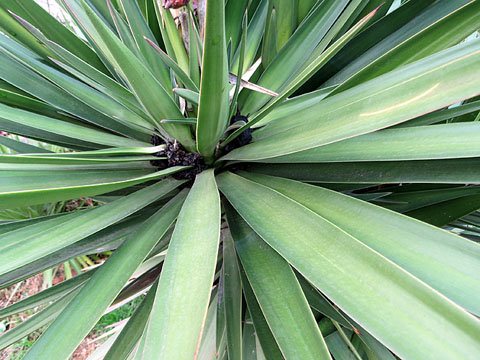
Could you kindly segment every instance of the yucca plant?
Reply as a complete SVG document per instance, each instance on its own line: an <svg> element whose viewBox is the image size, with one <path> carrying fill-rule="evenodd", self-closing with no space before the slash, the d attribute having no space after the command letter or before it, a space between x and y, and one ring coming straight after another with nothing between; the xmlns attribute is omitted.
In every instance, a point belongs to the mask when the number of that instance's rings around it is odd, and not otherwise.
<svg viewBox="0 0 480 360"><path fill-rule="evenodd" d="M24 358L31 360L67 360L109 306L148 292L125 326L104 344L96 358L115 359L424 359L479 359L480 347L480 277L479 216L475 212L480 206L480 122L480 42L475 33L480 27L480 0L411 0L407 2L376 0L168 0L59 0L71 18L63 25L31 0L2 0L0 4L0 130L72 150L61 154L0 136L0 143L16 152L0 156L0 209L8 209L86 197L101 201L102 205L68 213L0 224L0 285L5 287L79 255L115 250L102 265L0 311L1 318L45 303L49 306L0 338L2 348L48 324L46 330Z"/></svg>

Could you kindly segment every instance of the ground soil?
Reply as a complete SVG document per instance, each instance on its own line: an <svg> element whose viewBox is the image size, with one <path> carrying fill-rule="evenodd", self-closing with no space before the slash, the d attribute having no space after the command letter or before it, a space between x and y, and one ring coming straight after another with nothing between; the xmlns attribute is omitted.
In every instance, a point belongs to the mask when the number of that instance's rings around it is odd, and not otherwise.
<svg viewBox="0 0 480 360"><path fill-rule="evenodd" d="M23 281L14 293L16 285L0 290L0 308L3 308L14 303L19 301L36 293L43 289L43 274L39 274ZM96 334L91 334L78 346L71 358L73 360L86 360L100 344L94 341ZM22 353L25 349L20 346L13 345L3 350L0 350L0 360L5 360L16 359L21 351ZM10 324L10 329L20 324L35 313L31 311L29 312L21 313L12 317L7 320ZM54 285L64 280L62 271L59 271L53 281Z"/></svg>

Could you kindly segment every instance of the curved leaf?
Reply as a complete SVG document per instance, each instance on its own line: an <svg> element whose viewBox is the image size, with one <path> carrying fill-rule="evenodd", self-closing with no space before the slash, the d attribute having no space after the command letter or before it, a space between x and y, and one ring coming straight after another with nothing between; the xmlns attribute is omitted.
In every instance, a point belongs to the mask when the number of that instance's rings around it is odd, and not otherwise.
<svg viewBox="0 0 480 360"><path fill-rule="evenodd" d="M480 351L480 321L411 275L333 224L300 204L269 188L230 173L223 173L216 177L220 188L239 213L260 236L351 317L401 357L412 359L429 359L442 358L471 359L471 355ZM454 337L455 343L450 342Z"/></svg>
<svg viewBox="0 0 480 360"><path fill-rule="evenodd" d="M219 195L212 170L207 170L198 175L181 211L173 234L160 278L157 292L149 324L145 336L145 344L140 359L191 359L197 351L207 311L216 263L220 231L220 202Z"/></svg>
<svg viewBox="0 0 480 360"><path fill-rule="evenodd" d="M230 160L255 160L269 158L317 147L384 128L476 95L480 84L480 68L476 65L480 59L480 39L467 42L390 72L324 100L315 105L298 112L293 119L288 118L270 122L267 126L257 131L265 138L228 153L224 158Z"/></svg>
<svg viewBox="0 0 480 360"><path fill-rule="evenodd" d="M95 273L56 319L41 336L28 352L24 359L33 359L46 358L54 360L62 360L69 357L76 347L88 333L129 279L136 269L175 220L186 195L184 190L145 222L140 229L121 245ZM58 333L66 330L68 329L69 336L58 338ZM55 347L50 345L55 341Z"/></svg>

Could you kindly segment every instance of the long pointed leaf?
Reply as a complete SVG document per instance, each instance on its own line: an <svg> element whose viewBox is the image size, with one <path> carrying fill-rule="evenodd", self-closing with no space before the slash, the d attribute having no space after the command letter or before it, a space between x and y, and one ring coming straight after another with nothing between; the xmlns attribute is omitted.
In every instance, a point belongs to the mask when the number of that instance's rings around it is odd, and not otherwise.
<svg viewBox="0 0 480 360"><path fill-rule="evenodd" d="M145 345L141 359L192 359L197 351L207 311L216 262L220 231L220 200L213 174L213 170L207 170L198 175L181 211L174 231L161 275L149 325L147 329Z"/></svg>
<svg viewBox="0 0 480 360"><path fill-rule="evenodd" d="M131 236L120 248L116 250L83 287L52 324L27 353L25 360L47 358L53 360L62 360L68 357L87 334L117 295L136 269L175 220L185 198L186 190L177 196L145 222L139 231ZM58 340L58 333L69 328L69 335ZM50 346L54 340L55 346Z"/></svg>
<svg viewBox="0 0 480 360"><path fill-rule="evenodd" d="M323 339L300 286L292 270L287 262L264 242L238 215L234 214L234 210L227 207L228 220L239 256L246 274L265 317L276 339L285 359L331 359Z"/></svg>
<svg viewBox="0 0 480 360"><path fill-rule="evenodd" d="M480 67L476 66L480 58L480 39L454 47L386 74L329 98L296 114L295 119L282 119L271 122L259 131L265 138L226 154L225 159L250 160L279 156L324 145L387 127L476 95L479 91Z"/></svg>
<svg viewBox="0 0 480 360"><path fill-rule="evenodd" d="M228 64L225 40L225 26L224 22L225 15L224 0L206 0L206 6L205 43L204 48L199 105L199 111L197 129L197 149L208 160L212 159L218 141L222 135L228 124L229 102Z"/></svg>
<svg viewBox="0 0 480 360"><path fill-rule="evenodd" d="M230 173L223 173L217 177L220 188L241 215L262 238L293 265L338 306L401 357L416 359L452 358L461 359L471 359L471 355L480 351L478 336L480 332L480 321L405 271L323 218L296 202L271 189ZM274 217L267 215L272 212L276 213ZM452 337L456 339L455 344L451 342ZM251 196L245 197L247 191Z"/></svg>
<svg viewBox="0 0 480 360"><path fill-rule="evenodd" d="M258 175L246 174L246 177L276 190L307 207L391 260L440 292L468 310L476 314L480 314L480 307L476 298L476 294L480 293L480 246L475 243L396 213L333 191L289 180Z"/></svg>

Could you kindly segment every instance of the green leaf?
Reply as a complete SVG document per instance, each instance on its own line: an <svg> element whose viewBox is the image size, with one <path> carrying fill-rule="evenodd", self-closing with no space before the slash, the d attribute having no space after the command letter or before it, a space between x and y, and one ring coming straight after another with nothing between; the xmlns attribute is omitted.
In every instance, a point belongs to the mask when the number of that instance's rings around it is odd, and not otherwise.
<svg viewBox="0 0 480 360"><path fill-rule="evenodd" d="M250 313L258 340L260 343L266 359L271 360L282 359L283 357L278 345L266 320L265 319L261 309L247 278L243 267L239 264L241 268L242 288L243 286L245 299L248 307L248 313ZM238 216L238 214L231 212L229 216L233 215ZM243 337L245 344L245 333ZM246 356L246 351L243 352ZM245 331L245 323L244 328L244 333Z"/></svg>
<svg viewBox="0 0 480 360"><path fill-rule="evenodd" d="M407 212L406 215L437 226L443 226L451 222L471 213L480 208L480 195L473 195L451 200Z"/></svg>
<svg viewBox="0 0 480 360"><path fill-rule="evenodd" d="M242 338L241 334L242 326L242 287L234 242L229 232L225 231L222 237L223 241L223 265L224 289L224 303L226 327L226 340L227 344L228 358L234 360L242 360Z"/></svg>
<svg viewBox="0 0 480 360"><path fill-rule="evenodd" d="M76 242L120 220L144 207L179 186L181 182L173 180L166 180L136 192L111 203L98 207L86 212L76 212L9 232L1 236L0 275L15 269Z"/></svg>
<svg viewBox="0 0 480 360"><path fill-rule="evenodd" d="M146 44L144 38L149 39L153 44L158 46L158 44L144 17L141 12L139 7L136 1L130 1L120 0L119 2L121 6L129 25L131 33L135 40L136 45L152 72L160 82L166 89L171 86L169 70L167 66L158 61L158 58L154 50L150 45Z"/></svg>
<svg viewBox="0 0 480 360"><path fill-rule="evenodd" d="M242 25L242 30L241 43L239 57L239 61L237 69L237 75L236 82L232 99L230 103L230 107L228 118L231 119L239 109L238 108L238 97L241 87L242 82L241 79L243 74L242 70L243 70L244 63L246 50L247 36L247 22L248 14L249 13L245 12Z"/></svg>
<svg viewBox="0 0 480 360"><path fill-rule="evenodd" d="M367 134L319 147L267 160L271 163L286 163L335 162L372 161L417 160L476 157L480 156L480 149L477 145L480 141L480 123L473 122L469 123L462 123L394 129L388 129Z"/></svg>
<svg viewBox="0 0 480 360"><path fill-rule="evenodd" d="M370 59L375 59L393 47L399 40L398 38L404 36L403 32L391 35L420 14L436 0L425 0L423 1L408 1L373 24L366 29L356 37L356 41L349 44L343 49L324 67L322 72L317 73L302 90L313 90L328 80L328 85L337 84L343 82L349 75L342 75L338 78L334 75L337 73L341 74L343 68L352 67L358 71L365 64L359 58L366 57L362 60L367 64ZM376 14L382 13L387 4L384 4ZM419 30L413 22L412 24L415 28L413 34ZM370 57L362 54L371 52Z"/></svg>
<svg viewBox="0 0 480 360"><path fill-rule="evenodd" d="M330 335L328 335L325 340L331 353L336 359L349 360L356 360L363 359L360 357L356 357L349 348L342 337L338 331L337 331Z"/></svg>
<svg viewBox="0 0 480 360"><path fill-rule="evenodd" d="M317 0L304 0L298 2L297 17L297 22L300 24L305 18L315 5L317 2Z"/></svg>
<svg viewBox="0 0 480 360"><path fill-rule="evenodd" d="M171 68L179 79L189 90L197 92L199 91L197 87L194 82L190 78L187 73L185 73L175 61L171 58L157 45L151 40L145 37L144 39L153 49L160 57L163 62L170 68Z"/></svg>
<svg viewBox="0 0 480 360"><path fill-rule="evenodd" d="M59 114L56 108L37 99L31 97L25 93L21 93L21 90L0 89L0 96L2 99L2 103L6 105L19 108L51 117L65 120L69 118L63 114Z"/></svg>
<svg viewBox="0 0 480 360"><path fill-rule="evenodd" d="M471 97L477 93L480 82L480 67L475 65L480 59L480 41L469 41L376 78L320 102L297 113L294 119L282 119L273 121L257 132L266 138L230 152L225 158L231 160L258 160L292 153L324 145L387 127L396 124L467 98Z"/></svg>
<svg viewBox="0 0 480 360"><path fill-rule="evenodd" d="M210 304L205 322L204 332L203 330L202 338L198 352L197 360L213 360L216 356L216 330L217 308L217 304L218 298L217 293L214 297L212 291L212 296L213 298Z"/></svg>
<svg viewBox="0 0 480 360"><path fill-rule="evenodd" d="M225 31L226 35L225 37L227 42L231 40L232 48L233 52L236 50L241 40L242 30L241 32L243 14L245 13L248 4L248 0L240 0L236 1L227 1L225 7Z"/></svg>
<svg viewBox="0 0 480 360"><path fill-rule="evenodd" d="M198 105L199 101L199 93L187 89L179 88L174 88L173 90L175 94L176 94L188 101L196 105Z"/></svg>
<svg viewBox="0 0 480 360"><path fill-rule="evenodd" d="M360 31L360 30L370 19L376 13L374 11L363 19L324 52L314 59L291 81L284 87L281 93L272 100L258 113L253 116L248 123L236 131L225 140L224 145L247 129L260 121L274 109L274 107L282 102L303 84L324 64L339 50Z"/></svg>
<svg viewBox="0 0 480 360"><path fill-rule="evenodd" d="M149 155L157 153L163 150L165 146L163 144L158 146L136 147L117 147L105 149L81 152L81 151L62 153L48 153L50 154L43 153L39 154L29 153L28 156L36 156L44 158L52 157L57 158L74 158L78 157L83 158L97 158L106 157L103 159L108 159L111 157L110 159L114 159L118 156L134 156Z"/></svg>
<svg viewBox="0 0 480 360"><path fill-rule="evenodd" d="M151 156L121 156L113 158L103 157L86 157L50 156L43 157L41 153L36 155L16 154L0 155L0 167L5 164L11 164L22 165L25 167L20 167L19 170L28 170L30 166L57 165L59 170L76 169L72 166L78 165L80 166L84 165L87 169L89 165L103 165L102 170L107 170L111 164L112 165L121 168L122 164L135 163L140 163L143 161L157 160L162 158ZM144 166L145 169L148 166Z"/></svg>
<svg viewBox="0 0 480 360"><path fill-rule="evenodd" d="M360 12L366 4L365 1L359 0L351 1L333 25L328 31L324 37L311 53L308 58L301 67L294 72L289 79L293 79L307 67L328 48L328 45L335 42L348 31L350 31L354 28L349 29L355 19L356 14ZM365 21L365 17L371 19L375 16L379 9L374 7L370 12L356 22L357 24Z"/></svg>
<svg viewBox="0 0 480 360"><path fill-rule="evenodd" d="M51 56L53 55L49 50L42 47L31 34L16 21L8 10L0 7L0 27L3 33L7 34L18 42L20 42L40 56L45 57Z"/></svg>
<svg viewBox="0 0 480 360"><path fill-rule="evenodd" d="M287 42L293 33L296 27L296 13L295 8L290 0L272 0L273 6L276 12L276 43L277 51L280 51L281 49Z"/></svg>
<svg viewBox="0 0 480 360"><path fill-rule="evenodd" d="M480 176L480 158L467 159L429 160L408 161L370 162L299 164L252 164L247 168L251 171L274 176L284 177L305 182L322 183L369 184L392 183L434 183L461 184L476 184Z"/></svg>
<svg viewBox="0 0 480 360"><path fill-rule="evenodd" d="M475 334L480 334L480 321L448 300L407 272L325 219L300 204L269 188L227 172L217 176L219 187L243 218L262 238L339 307L399 356L405 358L443 358L468 359L480 350L480 344ZM451 342L452 337L456 339L455 344Z"/></svg>
<svg viewBox="0 0 480 360"><path fill-rule="evenodd" d="M103 229L74 243L21 267L8 272L0 276L0 287L3 288L41 272L78 256L92 253L112 250L117 247L132 233L137 230L142 223L153 212L149 212L143 213L139 216L135 215L124 220L113 224ZM17 226L17 228L27 227L30 223L24 223L23 226Z"/></svg>
<svg viewBox="0 0 480 360"><path fill-rule="evenodd" d="M253 290L267 322L280 348L285 359L331 359L323 339L300 286L292 270L287 262L264 242L230 207L226 207L229 222L235 242L235 246L237 250L248 280Z"/></svg>
<svg viewBox="0 0 480 360"><path fill-rule="evenodd" d="M50 151L39 147L35 146L4 136L0 136L0 145L1 145L5 146L18 153L40 153L44 154L51 153Z"/></svg>
<svg viewBox="0 0 480 360"><path fill-rule="evenodd" d="M377 204L394 211L403 213L438 203L468 196L471 197L479 193L480 188L476 186L464 186L462 187L444 188L414 191L396 192L382 197L380 201Z"/></svg>
<svg viewBox="0 0 480 360"><path fill-rule="evenodd" d="M422 223L402 215L334 191L289 180L245 173L246 178L269 187L296 201L337 226L344 231L387 258L471 312L480 315L480 308L476 296L480 291L480 246L472 242L450 233Z"/></svg>
<svg viewBox="0 0 480 360"><path fill-rule="evenodd" d="M200 57L199 48L196 39L198 33L193 16L194 16L191 11L188 16L188 22L189 44L189 75L192 80L197 88L201 87L200 86L200 63L199 59Z"/></svg>
<svg viewBox="0 0 480 360"><path fill-rule="evenodd" d="M0 318L4 318L23 311L51 302L63 297L69 293L83 285L93 274L95 270L89 271L62 282L61 283L26 298L0 310Z"/></svg>
<svg viewBox="0 0 480 360"><path fill-rule="evenodd" d="M105 356L103 360L116 360L127 359L129 354L133 351L137 343L140 339L148 322L155 297L158 281L153 284L148 293L129 320Z"/></svg>
<svg viewBox="0 0 480 360"><path fill-rule="evenodd" d="M196 125L197 123L197 119L195 118L184 118L182 119L164 119L159 123L176 123L181 124Z"/></svg>
<svg viewBox="0 0 480 360"><path fill-rule="evenodd" d="M326 97L334 90L336 86L332 86L321 89L315 90L315 91L290 98L278 104L256 124L250 125L254 128L260 127L265 125L269 122L273 120L293 116L299 111L316 103L320 101ZM253 132L255 133L252 134L255 140L259 139L257 133Z"/></svg>
<svg viewBox="0 0 480 360"><path fill-rule="evenodd" d="M348 79L333 92L339 93L356 85L360 84L397 68L428 56L457 44L478 29L478 20L476 15L480 10L480 3L471 0L468 4L461 6L456 1L445 5L441 3L436 4L438 8L444 7L446 12L445 16L433 23L416 32L412 36L377 58ZM408 32L403 29L403 36L407 36ZM410 32L414 29L410 26ZM467 1L462 1L459 3L464 3ZM445 34L440 37L439 34ZM456 7L450 10L449 8Z"/></svg>
<svg viewBox="0 0 480 360"><path fill-rule="evenodd" d="M124 135L131 136L134 128L135 129L135 135L137 131L150 132L151 125L146 120L109 97L100 92L95 90L79 81L70 77L35 59L33 59L20 53L21 49L17 49L4 41L4 37L0 37L0 43L4 51L8 53L19 62L27 66L73 96L79 101L84 103L94 109L107 116L109 120L104 126Z"/></svg>
<svg viewBox="0 0 480 360"><path fill-rule="evenodd" d="M261 1L248 25L247 32L248 35L246 45L244 64L241 71L243 75L253 63L261 42L264 32L265 25L267 17L268 4L268 0L261 0ZM237 70L239 65L241 48L238 48L230 65L231 72L238 76Z"/></svg>
<svg viewBox="0 0 480 360"><path fill-rule="evenodd" d="M26 360L44 358L62 360L69 357L76 347L89 332L135 271L162 236L174 222L186 196L186 191L183 191L146 221L139 230L117 249L95 273L57 318L30 349L25 357ZM58 333L69 328L69 336L58 339ZM55 340L55 347L50 346Z"/></svg>
<svg viewBox="0 0 480 360"><path fill-rule="evenodd" d="M0 51L0 57L2 64L0 68L0 77L15 86L57 108L62 111L72 114L84 120L89 123L94 124L102 128L106 128L112 130L119 130L118 126L118 122L93 109L39 75L23 66L4 53ZM69 121L73 124L81 122L73 119ZM127 128L123 125L122 130L127 133ZM0 39L4 39L4 35L0 35Z"/></svg>
<svg viewBox="0 0 480 360"><path fill-rule="evenodd" d="M45 45L54 51L61 59L68 64L65 64L60 61L50 58L56 65L75 76L77 78L113 99L145 119L149 119L149 117L141 106L138 101L132 93L120 84L84 62L73 54L67 51L56 44L46 40Z"/></svg>
<svg viewBox="0 0 480 360"><path fill-rule="evenodd" d="M61 312L80 290L80 289L73 290L73 291L49 306L45 309L31 317L0 337L0 350L18 341L44 326L50 324Z"/></svg>
<svg viewBox="0 0 480 360"><path fill-rule="evenodd" d="M23 18L32 24L37 28L41 29L50 40L59 44L66 49L73 52L83 60L102 72L106 72L106 68L92 49L83 41L52 16L33 0L4 0L0 6L2 9L7 9Z"/></svg>
<svg viewBox="0 0 480 360"><path fill-rule="evenodd" d="M111 31L106 26L90 8L81 0L81 3L85 12L94 28L95 33L90 29L90 36L93 37L104 54L115 67L122 75L138 99L150 115L158 121L158 117L165 118L177 118L182 116L181 112L166 91L141 61L140 62ZM179 141L187 148L192 150L194 145L189 128L184 125L165 124L163 127L168 133ZM85 22L81 25L88 27ZM69 2L73 0L61 0L67 2Z"/></svg>
<svg viewBox="0 0 480 360"><path fill-rule="evenodd" d="M223 0L207 0L206 10L205 31L205 40L202 69L197 130L197 146L198 152L206 158L207 162L211 162L218 142L228 124L229 106L229 91L228 62L225 41L225 9Z"/></svg>
<svg viewBox="0 0 480 360"><path fill-rule="evenodd" d="M173 234L160 278L156 297L146 335L146 342L143 351L142 359L152 359L157 358L174 359L193 358L197 350L207 311L216 263L220 231L220 200L214 177L213 170L207 170L198 175L181 211Z"/></svg>
<svg viewBox="0 0 480 360"><path fill-rule="evenodd" d="M172 173L185 169L185 167L174 167L154 173L151 169L133 170L100 170L32 171L33 170L0 172L0 208L11 208L76 198L101 194L139 184L151 180L159 179Z"/></svg>
<svg viewBox="0 0 480 360"><path fill-rule="evenodd" d="M179 64L183 71L188 72L189 66L188 56L187 55L181 32L178 31L176 23L170 10L164 8L162 2L155 1L154 3L163 39L167 52L171 58Z"/></svg>
<svg viewBox="0 0 480 360"><path fill-rule="evenodd" d="M434 124L438 123L442 121L451 119L456 118L468 114L478 112L480 109L480 101L474 101L470 102L466 102L459 106L453 106L449 108L440 110L424 115L403 123L396 125L395 128L409 127L414 126L420 126Z"/></svg>
<svg viewBox="0 0 480 360"><path fill-rule="evenodd" d="M258 85L278 92L284 83L296 69L300 67L324 36L348 3L348 1L343 0L339 1L325 0L321 5L317 4L310 14L298 28L278 54L268 66L257 83ZM266 103L270 100L270 97L263 94L250 92L242 106L243 113L252 113L257 111Z"/></svg>

